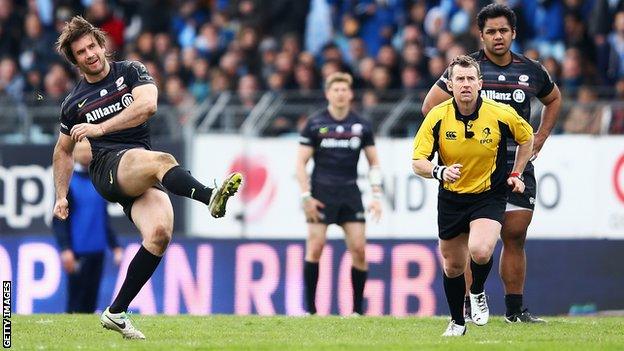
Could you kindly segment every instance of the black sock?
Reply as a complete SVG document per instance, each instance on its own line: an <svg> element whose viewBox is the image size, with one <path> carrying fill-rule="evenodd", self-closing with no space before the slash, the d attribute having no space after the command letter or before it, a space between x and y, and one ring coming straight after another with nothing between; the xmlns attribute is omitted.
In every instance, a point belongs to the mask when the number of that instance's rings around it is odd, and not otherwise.
<svg viewBox="0 0 624 351"><path fill-rule="evenodd" d="M202 184L193 177L189 171L179 166L175 166L165 173L161 182L163 186L173 194L197 200L207 205L209 204L210 199L213 189Z"/></svg>
<svg viewBox="0 0 624 351"><path fill-rule="evenodd" d="M444 288L452 320L459 325L465 325L465 321L463 311L463 307L465 292L465 277L463 273L459 276L454 278L450 278L443 274L443 278Z"/></svg>
<svg viewBox="0 0 624 351"><path fill-rule="evenodd" d="M475 262L471 258L470 266L472 271L473 281L470 290L471 294L481 294L484 290L484 285L494 262L490 256L490 260L486 264L480 265Z"/></svg>
<svg viewBox="0 0 624 351"><path fill-rule="evenodd" d="M471 307L470 297L469 296L465 296L464 303L465 308L470 309Z"/></svg>
<svg viewBox="0 0 624 351"><path fill-rule="evenodd" d="M506 312L506 316L510 316L517 313L521 313L522 312L523 300L523 295L521 294L506 294L505 297Z"/></svg>
<svg viewBox="0 0 624 351"><path fill-rule="evenodd" d="M116 313L125 312L131 302L136 296L145 283L147 282L154 272L162 258L151 253L142 246L129 264L126 277L118 294L108 310L112 313Z"/></svg>
<svg viewBox="0 0 624 351"><path fill-rule="evenodd" d="M319 262L313 262L305 261L304 268L304 275L305 291L307 307L307 311L311 314L316 314L316 308L315 304L316 290L318 281L319 271Z"/></svg>
<svg viewBox="0 0 624 351"><path fill-rule="evenodd" d="M367 270L360 270L352 266L351 273L351 277L353 292L353 312L363 315L363 293L365 285L367 278Z"/></svg>

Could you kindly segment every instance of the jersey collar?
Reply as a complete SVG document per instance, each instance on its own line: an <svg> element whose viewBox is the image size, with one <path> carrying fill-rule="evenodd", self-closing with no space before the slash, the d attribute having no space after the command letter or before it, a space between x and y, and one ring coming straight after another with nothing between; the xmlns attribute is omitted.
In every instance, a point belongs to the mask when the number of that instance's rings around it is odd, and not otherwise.
<svg viewBox="0 0 624 351"><path fill-rule="evenodd" d="M478 113L481 107L483 101L481 97L479 95L477 98L477 103L475 111L472 114L465 116L460 113L457 105L455 99L452 99L452 103L455 111L455 118L465 123L466 122L470 120L476 120L478 117Z"/></svg>

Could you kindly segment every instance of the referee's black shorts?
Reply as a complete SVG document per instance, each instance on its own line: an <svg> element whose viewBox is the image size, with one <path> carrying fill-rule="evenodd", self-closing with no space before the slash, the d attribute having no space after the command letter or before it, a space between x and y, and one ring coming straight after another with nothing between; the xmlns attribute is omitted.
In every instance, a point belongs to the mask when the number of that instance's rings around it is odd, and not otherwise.
<svg viewBox="0 0 624 351"><path fill-rule="evenodd" d="M118 166L124 153L131 149L124 149L122 150L110 150L100 151L93 159L89 166L89 174L93 184L100 195L108 201L119 203L123 208L124 212L128 218L132 221L131 210L133 204L137 197L125 195L119 186L117 179ZM154 188L164 191L159 182Z"/></svg>
<svg viewBox="0 0 624 351"><path fill-rule="evenodd" d="M342 224L348 222L365 222L365 214L360 191L357 184L343 185L328 185L313 183L311 189L311 196L323 203L325 207L319 210L322 222L326 224Z"/></svg>
<svg viewBox="0 0 624 351"><path fill-rule="evenodd" d="M502 187L501 188L477 194L459 194L440 188L438 198L438 218L439 238L443 240L450 240L463 233L468 233L470 228L470 222L476 219L483 218L491 219L497 221L502 224L506 205L506 189Z"/></svg>

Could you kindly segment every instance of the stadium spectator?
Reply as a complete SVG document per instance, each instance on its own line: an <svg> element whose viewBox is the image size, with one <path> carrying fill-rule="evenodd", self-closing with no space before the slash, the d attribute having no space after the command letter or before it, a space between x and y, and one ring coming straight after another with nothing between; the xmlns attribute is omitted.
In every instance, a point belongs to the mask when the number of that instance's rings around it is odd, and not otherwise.
<svg viewBox="0 0 624 351"><path fill-rule="evenodd" d="M524 8L527 9L527 15L531 20L526 22L533 24L533 31L535 34L529 44L536 48L540 53L541 57L553 56L559 60L563 59L564 49L564 17L562 1L558 0L541 1L533 0L523 0Z"/></svg>
<svg viewBox="0 0 624 351"><path fill-rule="evenodd" d="M401 58L402 59L401 64L405 66L411 66L416 68L422 73L426 72L426 67L427 63L422 49L418 43L413 42L405 44L402 51Z"/></svg>
<svg viewBox="0 0 624 351"><path fill-rule="evenodd" d="M259 39L257 31L250 27L246 27L241 29L239 33L239 41L242 59L242 64L245 68L247 73L258 74L261 70L261 58L258 54ZM293 50L292 45L290 50Z"/></svg>
<svg viewBox="0 0 624 351"><path fill-rule="evenodd" d="M483 77L483 95L492 97L499 102L509 105L528 123L531 118L531 98L538 98L544 105L533 145L533 157L537 157L547 138L556 124L561 104L561 93L541 64L510 51L517 20L514 13L508 6L493 3L483 8L477 16L477 20L484 49L470 55L478 61ZM523 296L526 268L525 244L528 227L532 220L536 194L536 182L533 166L530 161L522 175L527 188L522 195L509 191L501 236L503 243L499 269L505 292L506 318L508 322L543 322L543 320L532 315L523 305ZM423 104L422 112L425 117L432 107L448 99L451 94L447 84L448 78L447 71L429 91ZM516 148L514 140L508 140L507 171L511 172ZM476 304L467 297L465 301L466 314Z"/></svg>
<svg viewBox="0 0 624 351"><path fill-rule="evenodd" d="M565 39L565 48L576 47L588 57L590 62L595 62L595 47L589 37L586 26L580 14L574 12L570 12L565 15L564 21Z"/></svg>
<svg viewBox="0 0 624 351"><path fill-rule="evenodd" d="M162 56L156 54L154 47L154 34L150 32L144 32L140 33L136 40L136 51L142 61L154 61L159 57L164 58L168 52L161 53Z"/></svg>
<svg viewBox="0 0 624 351"><path fill-rule="evenodd" d="M124 47L124 35L125 23L112 12L107 3L106 0L92 0L89 7L87 9L87 14L86 18L92 22L96 26L100 28L105 32L111 40L106 42L111 46L107 49L113 53Z"/></svg>
<svg viewBox="0 0 624 351"><path fill-rule="evenodd" d="M188 89L195 101L200 103L209 97L210 92L209 75L209 66L208 62L204 59L198 59L192 68L192 72L191 81Z"/></svg>
<svg viewBox="0 0 624 351"><path fill-rule="evenodd" d="M23 21L18 11L15 10L13 0L0 0L0 57L11 56L15 58L18 56L22 34L21 30Z"/></svg>
<svg viewBox="0 0 624 351"><path fill-rule="evenodd" d="M258 100L259 96L259 84L257 78L251 74L247 74L242 76L239 82L237 89L237 94L241 104L246 110L251 110L255 105Z"/></svg>
<svg viewBox="0 0 624 351"><path fill-rule="evenodd" d="M32 69L43 70L47 68L50 63L56 60L56 56L50 48L53 47L54 40L54 36L53 32L44 30L38 16L34 13L30 13L25 16L24 31L24 36L21 40L21 46L19 58L20 66L23 71L27 71Z"/></svg>
<svg viewBox="0 0 624 351"><path fill-rule="evenodd" d="M420 71L413 66L405 66L401 72L401 84L403 88L412 91L426 89L428 83L421 75Z"/></svg>
<svg viewBox="0 0 624 351"><path fill-rule="evenodd" d="M268 89L274 92L281 92L285 89L286 81L285 77L280 73L278 72L274 72L269 75L268 82Z"/></svg>
<svg viewBox="0 0 624 351"><path fill-rule="evenodd" d="M188 120L195 107L195 101L192 95L187 90L182 80L179 76L174 75L167 78L165 85L165 90L166 102L174 108L175 114L180 124L184 126Z"/></svg>
<svg viewBox="0 0 624 351"><path fill-rule="evenodd" d="M349 66L353 72L358 72L357 68L360 62L367 56L366 49L366 44L360 37L356 37L349 39L349 51L347 57L347 62Z"/></svg>
<svg viewBox="0 0 624 351"><path fill-rule="evenodd" d="M153 44L154 54L158 57L165 57L166 53L173 49L171 37L166 33L158 33L154 35ZM187 66L187 61L184 59L186 51L195 51L191 49L187 50L186 49L182 51L183 59L186 68Z"/></svg>
<svg viewBox="0 0 624 351"><path fill-rule="evenodd" d="M568 116L563 125L564 132L568 134L589 134L596 135L601 132L601 119L603 111L602 109L597 103L598 98L596 93L592 88L585 86L581 86L578 90L575 104L571 108L569 112L564 115Z"/></svg>
<svg viewBox="0 0 624 351"><path fill-rule="evenodd" d="M313 70L307 66L303 64L298 64L295 69L295 81L298 91L304 93L310 93L318 88L317 79Z"/></svg>
<svg viewBox="0 0 624 351"><path fill-rule="evenodd" d="M391 89L393 84L392 77L388 69L384 66L378 65L373 70L371 78L371 85L375 93L382 102L390 102L393 98L391 95Z"/></svg>
<svg viewBox="0 0 624 351"><path fill-rule="evenodd" d="M263 5L266 9L268 19L266 29L271 36L278 38L285 38L292 37L298 44L303 42L303 34L305 30L306 22L306 18L310 9L310 0L299 0L295 1L289 0L272 0ZM291 54L296 55L297 53L291 51ZM285 49L283 44L282 49Z"/></svg>
<svg viewBox="0 0 624 351"><path fill-rule="evenodd" d="M427 64L428 70L426 71L430 74L428 78L431 84L427 84L430 86L434 84L437 80L444 72L447 66L445 57L440 55L436 55L429 58L428 65Z"/></svg>
<svg viewBox="0 0 624 351"><path fill-rule="evenodd" d="M6 96L13 100L13 102L22 102L25 83L24 78L19 71L16 62L10 57L5 57L0 60L0 96Z"/></svg>
<svg viewBox="0 0 624 351"><path fill-rule="evenodd" d="M607 40L609 51L609 56L608 65L606 70L609 81L616 81L624 77L624 10L616 13L612 32L608 35Z"/></svg>
<svg viewBox="0 0 624 351"><path fill-rule="evenodd" d="M567 94L571 96L575 96L578 90L585 82L585 77L583 73L583 66L581 52L575 48L566 49L565 57L562 64L561 75L562 90Z"/></svg>
<svg viewBox="0 0 624 351"><path fill-rule="evenodd" d="M372 87L371 79L372 81L372 72L376 65L376 63L374 59L370 57L366 57L359 62L358 69L359 73L362 83L362 87Z"/></svg>
<svg viewBox="0 0 624 351"><path fill-rule="evenodd" d="M370 167L369 178L374 197L369 209L377 221L381 213L381 186L382 180L377 153L373 137L371 124L353 112L350 107L353 96L351 88L352 78L347 74L340 72L328 76L325 82L325 89L328 107L310 117L301 134L296 165L296 176L299 184L305 216L308 223L308 236L306 242L306 254L304 268L304 277L306 296L306 308L309 314L317 314L315 298L319 272L319 262L325 242L328 225L336 223L344 230L346 244L352 258L351 280L353 291L353 312L358 315L363 315L363 293L367 275L367 264L365 258L365 215L360 192L357 183L357 165L360 154L363 149ZM307 174L306 165L313 156L314 168L311 178ZM347 148L340 146L345 142L349 142L352 147Z"/></svg>
<svg viewBox="0 0 624 351"><path fill-rule="evenodd" d="M282 51L277 54L275 58L275 62L274 66L275 68L275 72L280 73L284 77L285 81L285 87L288 89L292 89L294 86L294 66L295 64L294 59L289 52Z"/></svg>
<svg viewBox="0 0 624 351"><path fill-rule="evenodd" d="M121 262L123 251L117 241L116 235L110 227L107 209L108 203L98 194L90 180L88 172L88 168L92 158L90 145L88 141L84 140L76 144L73 152L74 160L74 171L69 186L67 198L68 202L69 215L65 221L53 218L53 231L61 252L60 257L63 268L68 275L66 313L95 313L99 289L103 271L103 265L107 246L112 251L114 263L118 266Z"/></svg>
<svg viewBox="0 0 624 351"><path fill-rule="evenodd" d="M277 42L272 38L266 38L261 41L259 45L259 49L261 64L261 68L260 75L263 80L267 82L269 77L275 70L275 64L277 53Z"/></svg>
<svg viewBox="0 0 624 351"><path fill-rule="evenodd" d="M453 97L451 101L445 101L430 109L414 140L412 167L415 173L425 178L433 178L439 180L438 208L439 246L443 260L444 288L451 315L451 320L443 336L460 336L466 333L465 319L463 309L466 284L464 273L468 259L472 273L472 283L470 287L471 320L478 325L485 325L489 319L489 312L484 289L484 285L493 263L492 255L502 228L508 189L516 193L522 193L525 188L521 175L533 151L533 131L528 122L519 117L516 111L508 106L480 97L479 93L483 83L478 61L468 56L458 56L449 66L446 84ZM506 147L504 134L516 141L519 145L514 154L501 157L496 150ZM511 172L507 173L507 162L513 155ZM430 160L438 152L438 165L434 165ZM499 147L483 147L483 143L491 143Z"/></svg>
<svg viewBox="0 0 624 351"><path fill-rule="evenodd" d="M390 45L383 45L379 50L377 56L377 63L381 66L385 67L390 75L392 83L393 88L399 80L400 74L399 59L397 53L394 48Z"/></svg>
<svg viewBox="0 0 624 351"><path fill-rule="evenodd" d="M265 28L267 15L265 6L262 6L261 0L235 0L230 2L230 6L228 11L231 19L236 22L242 27L251 27L259 29Z"/></svg>
<svg viewBox="0 0 624 351"><path fill-rule="evenodd" d="M67 94L73 86L73 82L70 78L69 74L64 66L59 63L54 63L49 69L49 70L45 76L43 81L46 100L59 104L65 98Z"/></svg>
<svg viewBox="0 0 624 351"><path fill-rule="evenodd" d="M323 82L326 82L329 76L332 74L339 72L343 69L343 67L340 61L333 60L331 61L327 61L322 65L321 70L321 75Z"/></svg>
<svg viewBox="0 0 624 351"><path fill-rule="evenodd" d="M543 60L542 64L546 70L550 75L553 81L554 82L559 86L560 82L561 72L561 67L556 59L552 57L550 57Z"/></svg>
<svg viewBox="0 0 624 351"><path fill-rule="evenodd" d="M609 130L607 131L611 134L624 134L624 77L616 82L615 87L615 93L613 97L616 102L610 106L610 118L608 126Z"/></svg>
<svg viewBox="0 0 624 351"><path fill-rule="evenodd" d="M281 43L281 50L289 53L293 57L297 57L301 52L301 46L299 37L295 34L291 32L292 33L287 33L282 36Z"/></svg>
<svg viewBox="0 0 624 351"><path fill-rule="evenodd" d="M224 71L219 68L216 68L211 71L210 85L211 87L211 93L214 95L219 95L219 94L232 89L232 85L228 76Z"/></svg>
<svg viewBox="0 0 624 351"><path fill-rule="evenodd" d="M193 46L197 50L200 55L214 62L221 56L225 48L226 43L222 41L219 35L218 28L212 23L209 22L202 25L199 31L199 35L196 36Z"/></svg>

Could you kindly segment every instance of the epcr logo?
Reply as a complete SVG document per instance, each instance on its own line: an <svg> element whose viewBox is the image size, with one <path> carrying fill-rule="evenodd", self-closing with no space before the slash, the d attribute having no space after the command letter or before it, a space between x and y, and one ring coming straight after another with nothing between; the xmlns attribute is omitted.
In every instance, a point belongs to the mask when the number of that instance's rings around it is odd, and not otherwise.
<svg viewBox="0 0 624 351"><path fill-rule="evenodd" d="M244 182L241 193L241 197L244 207L245 219L250 222L261 220L270 208L277 192L277 183L270 171L266 166L267 163L264 157L256 155L252 156L240 155L233 160L228 172L241 172L244 176Z"/></svg>

